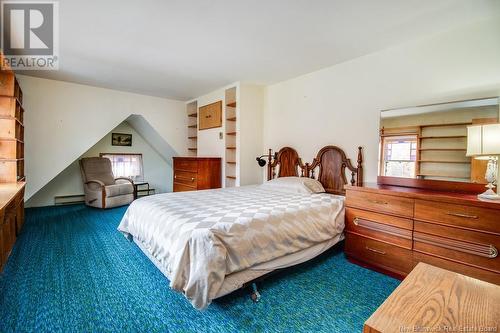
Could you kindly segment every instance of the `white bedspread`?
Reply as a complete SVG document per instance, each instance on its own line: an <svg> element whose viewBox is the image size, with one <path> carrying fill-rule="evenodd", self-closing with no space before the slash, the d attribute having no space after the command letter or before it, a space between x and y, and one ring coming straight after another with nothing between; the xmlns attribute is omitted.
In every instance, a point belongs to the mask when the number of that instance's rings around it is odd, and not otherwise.
<svg viewBox="0 0 500 333"><path fill-rule="evenodd" d="M344 228L343 218L337 218L339 214L344 214L343 197L326 194L299 194L274 190L258 185L225 189L161 194L138 199L131 204L119 225L118 230L141 241L149 252L165 269L170 280L170 286L174 289L183 292L196 308L203 309L214 299L227 275L288 254L296 252L337 236Z"/></svg>

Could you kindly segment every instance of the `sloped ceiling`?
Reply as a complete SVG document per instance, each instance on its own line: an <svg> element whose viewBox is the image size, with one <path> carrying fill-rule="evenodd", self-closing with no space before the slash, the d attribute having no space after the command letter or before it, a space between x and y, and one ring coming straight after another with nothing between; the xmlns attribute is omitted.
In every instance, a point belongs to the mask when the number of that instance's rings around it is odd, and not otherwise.
<svg viewBox="0 0 500 333"><path fill-rule="evenodd" d="M60 71L24 72L29 75L175 99L185 100L198 96L235 81L266 84L273 83L333 65L414 39L427 36L499 14L500 1L494 0L315 0L284 0L262 1L234 0L152 0L134 1L112 0L65 0L59 2L60 36Z"/></svg>

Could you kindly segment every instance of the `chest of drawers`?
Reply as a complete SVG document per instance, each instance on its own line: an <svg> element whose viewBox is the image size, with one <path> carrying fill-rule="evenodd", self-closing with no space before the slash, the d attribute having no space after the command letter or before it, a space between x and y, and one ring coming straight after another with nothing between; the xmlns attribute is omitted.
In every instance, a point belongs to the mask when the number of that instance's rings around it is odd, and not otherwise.
<svg viewBox="0 0 500 333"><path fill-rule="evenodd" d="M427 263L493 283L500 284L500 258L497 253L500 246L500 203L480 201L473 195L413 189L391 186L369 184L362 187L347 187L346 198L346 240L345 251L348 258L355 262L397 277L404 277L420 262Z"/></svg>
<svg viewBox="0 0 500 333"><path fill-rule="evenodd" d="M221 158L209 157L200 158L196 157L173 157L173 191L175 192L199 190L221 188Z"/></svg>

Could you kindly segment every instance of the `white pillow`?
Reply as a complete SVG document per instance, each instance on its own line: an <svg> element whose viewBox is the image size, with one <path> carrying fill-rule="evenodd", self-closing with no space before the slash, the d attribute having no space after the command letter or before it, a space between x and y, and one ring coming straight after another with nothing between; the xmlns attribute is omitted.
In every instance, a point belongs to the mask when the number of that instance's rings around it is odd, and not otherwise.
<svg viewBox="0 0 500 333"><path fill-rule="evenodd" d="M314 179L305 177L281 177L269 181L263 184L263 186L279 190L282 190L295 193L309 194L314 193L324 193L325 189L320 182Z"/></svg>

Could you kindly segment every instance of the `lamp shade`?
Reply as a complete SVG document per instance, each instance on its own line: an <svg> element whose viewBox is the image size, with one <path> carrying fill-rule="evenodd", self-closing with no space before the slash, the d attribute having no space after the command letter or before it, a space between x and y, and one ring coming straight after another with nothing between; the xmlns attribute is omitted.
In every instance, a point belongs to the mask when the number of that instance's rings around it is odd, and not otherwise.
<svg viewBox="0 0 500 333"><path fill-rule="evenodd" d="M468 126L467 131L467 156L483 156L500 155L500 124L486 124L482 125L478 125Z"/></svg>
<svg viewBox="0 0 500 333"><path fill-rule="evenodd" d="M483 151L483 155L500 155L500 124L490 124L486 125L483 125L483 138L482 143Z"/></svg>

